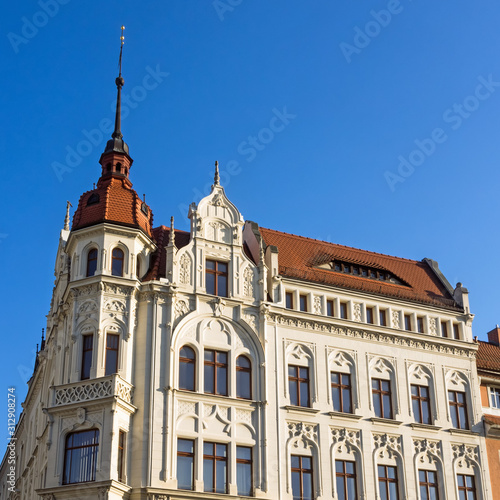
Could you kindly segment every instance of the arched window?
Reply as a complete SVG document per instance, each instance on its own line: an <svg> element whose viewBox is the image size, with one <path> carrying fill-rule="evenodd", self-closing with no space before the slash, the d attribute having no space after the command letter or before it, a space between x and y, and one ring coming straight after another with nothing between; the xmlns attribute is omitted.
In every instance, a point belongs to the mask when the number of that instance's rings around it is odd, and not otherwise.
<svg viewBox="0 0 500 500"><path fill-rule="evenodd" d="M99 430L95 429L77 432L69 434L66 439L64 463L63 484L79 483L90 481L95 481L96 466L99 443Z"/></svg>
<svg viewBox="0 0 500 500"><path fill-rule="evenodd" d="M123 276L124 253L121 249L117 248L114 248L112 254L112 275L115 276Z"/></svg>
<svg viewBox="0 0 500 500"><path fill-rule="evenodd" d="M93 248L88 251L87 258L87 266L86 275L87 277L92 276L94 276L97 269L97 261L98 253L97 249Z"/></svg>
<svg viewBox="0 0 500 500"><path fill-rule="evenodd" d="M141 271L141 261L139 256L137 256L136 265L136 276L139 280L142 276Z"/></svg>
<svg viewBox="0 0 500 500"><path fill-rule="evenodd" d="M236 396L239 398L248 399L252 399L252 385L251 366L251 362L247 356L241 355L236 359Z"/></svg>
<svg viewBox="0 0 500 500"><path fill-rule="evenodd" d="M179 353L179 388L181 389L193 391L195 390L196 358L196 356L194 351L191 347L187 346L183 346Z"/></svg>

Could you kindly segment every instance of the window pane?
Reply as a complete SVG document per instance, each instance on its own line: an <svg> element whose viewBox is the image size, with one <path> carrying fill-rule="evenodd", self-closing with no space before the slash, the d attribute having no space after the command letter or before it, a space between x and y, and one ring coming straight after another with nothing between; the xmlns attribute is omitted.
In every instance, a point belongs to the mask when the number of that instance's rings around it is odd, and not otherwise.
<svg viewBox="0 0 500 500"><path fill-rule="evenodd" d="M349 500L346 498L345 491L344 476L337 476L336 479L336 484L337 496L338 500Z"/></svg>
<svg viewBox="0 0 500 500"><path fill-rule="evenodd" d="M122 276L123 274L123 270L124 254L122 250L117 248L115 248L112 253L112 275L115 276Z"/></svg>
<svg viewBox="0 0 500 500"><path fill-rule="evenodd" d="M422 416L420 412L420 408L419 401L414 399L413 401L412 399L412 407L415 420L416 421L421 423L422 421Z"/></svg>
<svg viewBox="0 0 500 500"><path fill-rule="evenodd" d="M309 406L309 389L308 382L301 382L300 385L300 406L306 407Z"/></svg>
<svg viewBox="0 0 500 500"><path fill-rule="evenodd" d="M291 464L292 468L299 468L300 466L300 458L297 456L292 456L291 459Z"/></svg>
<svg viewBox="0 0 500 500"><path fill-rule="evenodd" d="M382 412L381 399L378 394L373 394L373 398L374 412L377 417L381 417L383 416Z"/></svg>
<svg viewBox="0 0 500 500"><path fill-rule="evenodd" d="M227 297L227 275L219 275L217 278L218 282L217 283L217 295L220 296Z"/></svg>
<svg viewBox="0 0 500 500"><path fill-rule="evenodd" d="M303 458L302 456L302 468L305 469L310 469L312 466L312 461L311 457L304 456Z"/></svg>
<svg viewBox="0 0 500 500"><path fill-rule="evenodd" d="M431 424L430 409L428 401L422 401L422 423L427 424Z"/></svg>
<svg viewBox="0 0 500 500"><path fill-rule="evenodd" d="M179 388L194 391L195 389L195 355L194 350L187 346L181 348L179 355Z"/></svg>
<svg viewBox="0 0 500 500"><path fill-rule="evenodd" d="M204 491L210 492L214 492L214 462L210 459L204 459L203 466L203 471Z"/></svg>
<svg viewBox="0 0 500 500"><path fill-rule="evenodd" d="M251 379L250 372L238 371L236 373L237 397L247 399L251 399Z"/></svg>
<svg viewBox="0 0 500 500"><path fill-rule="evenodd" d="M290 400L291 404L297 406L299 405L298 396L298 385L297 381L293 380L290 380L289 383Z"/></svg>
<svg viewBox="0 0 500 500"><path fill-rule="evenodd" d="M344 389L342 390L343 402L343 407L342 411L347 413L351 413L352 412L351 405L351 394L349 389Z"/></svg>
<svg viewBox="0 0 500 500"><path fill-rule="evenodd" d="M427 491L427 487L425 486L420 486L420 500L429 500L428 492Z"/></svg>
<svg viewBox="0 0 500 500"><path fill-rule="evenodd" d="M251 464L237 463L237 491L238 495L252 496L252 489Z"/></svg>
<svg viewBox="0 0 500 500"><path fill-rule="evenodd" d="M227 473L226 468L227 466L226 461L222 461L218 460L216 463L216 484L215 493L226 493L227 486L226 483Z"/></svg>
<svg viewBox="0 0 500 500"><path fill-rule="evenodd" d="M468 427L467 422L465 409L464 407L460 407L459 410L459 423L458 427L464 429Z"/></svg>
<svg viewBox="0 0 500 500"><path fill-rule="evenodd" d="M105 376L117 373L118 369L118 357L119 339L119 335L111 334L107 335L105 370Z"/></svg>
<svg viewBox="0 0 500 500"><path fill-rule="evenodd" d="M389 500L397 500L398 498L397 484L395 483L389 483Z"/></svg>
<svg viewBox="0 0 500 500"><path fill-rule="evenodd" d="M223 395L227 395L227 367L225 366L218 366L217 369L217 394Z"/></svg>
<svg viewBox="0 0 500 500"><path fill-rule="evenodd" d="M300 473L296 472L292 472L292 488L293 500L302 500L301 490L300 485Z"/></svg>
<svg viewBox="0 0 500 500"><path fill-rule="evenodd" d="M213 394L215 393L214 380L214 371L213 366L208 365L204 365L204 392Z"/></svg>
<svg viewBox="0 0 500 500"><path fill-rule="evenodd" d="M384 395L383 398L383 417L386 418L392 418L391 402L390 397L389 395Z"/></svg>
<svg viewBox="0 0 500 500"><path fill-rule="evenodd" d="M207 273L206 276L206 290L208 294L216 295L215 294L215 274Z"/></svg>
<svg viewBox="0 0 500 500"><path fill-rule="evenodd" d="M340 395L341 395L341 390L337 387L333 387L332 390L332 395L333 407L334 411L338 411L338 412L342 411Z"/></svg>
<svg viewBox="0 0 500 500"><path fill-rule="evenodd" d="M303 499L306 500L312 500L313 498L312 476L312 474L310 473L304 473L303 476Z"/></svg>
<svg viewBox="0 0 500 500"><path fill-rule="evenodd" d="M87 272L86 276L94 276L95 272L97 268L97 250L95 249L91 249L88 254L87 267Z"/></svg>
<svg viewBox="0 0 500 500"><path fill-rule="evenodd" d="M394 467L387 467L387 477L391 479L395 479L396 477L396 468Z"/></svg>

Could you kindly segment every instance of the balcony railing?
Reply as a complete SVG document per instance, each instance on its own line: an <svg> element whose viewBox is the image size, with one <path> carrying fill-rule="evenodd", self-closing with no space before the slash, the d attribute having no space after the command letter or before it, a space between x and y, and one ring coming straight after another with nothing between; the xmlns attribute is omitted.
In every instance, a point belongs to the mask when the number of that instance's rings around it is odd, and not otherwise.
<svg viewBox="0 0 500 500"><path fill-rule="evenodd" d="M74 383L61 385L54 387L54 406L59 406L68 404L92 401L115 396L121 399L127 403L132 404L133 386L121 378L117 373L110 376L76 382Z"/></svg>

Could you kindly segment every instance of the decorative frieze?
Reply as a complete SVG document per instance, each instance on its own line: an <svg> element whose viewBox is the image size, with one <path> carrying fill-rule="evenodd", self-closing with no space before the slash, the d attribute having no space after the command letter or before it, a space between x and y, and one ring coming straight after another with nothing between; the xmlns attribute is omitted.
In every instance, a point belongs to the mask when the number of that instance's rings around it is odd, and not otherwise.
<svg viewBox="0 0 500 500"><path fill-rule="evenodd" d="M440 442L435 440L423 439L413 439L414 454L418 458L418 462L423 465L426 464L431 464L435 463L438 459L442 459L442 454Z"/></svg>
<svg viewBox="0 0 500 500"><path fill-rule="evenodd" d="M392 435L388 434L377 434L373 433L373 447L376 454L380 458L384 458L386 457L390 459L394 458L397 454L402 455L402 445L401 436Z"/></svg>
<svg viewBox="0 0 500 500"><path fill-rule="evenodd" d="M464 444L452 444L452 451L454 460L456 460L456 467L461 468L468 468L479 463L479 450L478 446L472 446Z"/></svg>
<svg viewBox="0 0 500 500"><path fill-rule="evenodd" d="M331 428L331 435L333 443L336 447L340 448L345 447L347 453L351 453L354 447L359 450L361 449L361 436L359 430L355 430L343 428Z"/></svg>
<svg viewBox="0 0 500 500"><path fill-rule="evenodd" d="M315 296L313 300L313 312L318 315L322 314L322 300L320 296Z"/></svg>
<svg viewBox="0 0 500 500"><path fill-rule="evenodd" d="M181 256L180 260L179 275L179 283L187 285L191 283L191 259L189 255L185 253Z"/></svg>
<svg viewBox="0 0 500 500"><path fill-rule="evenodd" d="M293 446L297 448L302 445L305 448L309 448L312 442L318 443L318 425L310 424L302 422L288 422L287 424L289 440L293 440Z"/></svg>
<svg viewBox="0 0 500 500"><path fill-rule="evenodd" d="M246 267L242 277L244 278L243 287L244 295L247 297L253 297L254 295L254 287L253 283L254 279L254 271L250 267Z"/></svg>

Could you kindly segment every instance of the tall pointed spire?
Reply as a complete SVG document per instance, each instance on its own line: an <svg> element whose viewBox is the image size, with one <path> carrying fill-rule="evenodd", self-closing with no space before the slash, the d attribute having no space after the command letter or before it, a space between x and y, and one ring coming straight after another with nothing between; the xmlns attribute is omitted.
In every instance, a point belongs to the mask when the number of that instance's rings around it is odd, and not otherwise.
<svg viewBox="0 0 500 500"><path fill-rule="evenodd" d="M123 135L121 131L121 90L124 85L124 79L122 76L122 57L124 41L124 36L123 34L125 27L121 25L121 35L120 40L121 40L119 60L119 75L115 81L117 88L117 97L115 117L115 127L112 135L112 139L108 140L105 150L103 154L114 152L129 154L129 150L128 146L123 140Z"/></svg>
<svg viewBox="0 0 500 500"><path fill-rule="evenodd" d="M70 219L70 208L72 205L68 200L67 202L66 213L64 221L64 230L68 230L70 229L69 225Z"/></svg>
<svg viewBox="0 0 500 500"><path fill-rule="evenodd" d="M215 168L214 181L214 185L216 186L220 185L219 165L218 162L218 161L215 161Z"/></svg>
<svg viewBox="0 0 500 500"><path fill-rule="evenodd" d="M171 216L171 220L169 237L169 241L168 246L171 247L175 247L175 235L174 222L174 218L175 217Z"/></svg>

